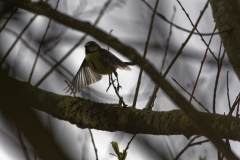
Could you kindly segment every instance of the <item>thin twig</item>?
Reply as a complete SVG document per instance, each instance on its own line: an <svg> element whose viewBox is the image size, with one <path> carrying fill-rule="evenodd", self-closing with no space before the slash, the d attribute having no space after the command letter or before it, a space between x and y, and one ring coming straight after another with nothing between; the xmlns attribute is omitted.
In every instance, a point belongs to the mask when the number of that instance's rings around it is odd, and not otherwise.
<svg viewBox="0 0 240 160"><path fill-rule="evenodd" d="M209 49L207 46L202 62L201 60L201 65L199 70L198 75L193 88L189 101L190 103L191 101L193 96L198 83L198 81L200 77L201 72L206 58L207 57L207 53ZM211 35L208 45L209 47L211 42L212 41L213 35L213 34L216 30L216 27L214 27L214 29L212 33L212 37Z"/></svg>
<svg viewBox="0 0 240 160"><path fill-rule="evenodd" d="M124 101L123 99L124 98L120 96L117 88L114 83L114 81L112 77L112 74L109 75L109 80L111 80L111 82L108 82L112 85L113 85L115 92L117 95L119 99L120 103L118 104L123 104L124 107L128 107L127 106Z"/></svg>
<svg viewBox="0 0 240 160"><path fill-rule="evenodd" d="M191 30L186 29L177 25L170 21L162 14L158 12L156 12L156 15L164 21L175 27L180 30L184 31L188 33L191 33ZM236 28L232 29L227 29L222 31L216 32L212 35L218 35L222 33L225 33L231 31L235 29L239 29L240 28ZM205 33L193 32L193 34L197 35L201 34L203 36L210 36L213 34L211 33ZM145 3L147 7L153 11L154 9L149 3L144 0L141 1Z"/></svg>
<svg viewBox="0 0 240 160"><path fill-rule="evenodd" d="M9 21L16 12L18 9L17 7L16 7L9 17L8 17L6 21L3 25L0 30L0 34L1 32L5 27Z"/></svg>
<svg viewBox="0 0 240 160"><path fill-rule="evenodd" d="M69 88L73 94L74 97L76 97L73 87L74 86L71 86L65 79L65 84L66 82Z"/></svg>
<svg viewBox="0 0 240 160"><path fill-rule="evenodd" d="M33 49L35 48L33 47L22 37L20 37L20 39L24 45L30 49L33 53L37 53L37 50ZM45 58L41 53L40 56L42 59L43 60L49 65L53 65L52 64L47 58ZM7 32L14 34L12 35L18 36L18 34L14 31L8 28L5 28L5 31L9 31ZM74 76L67 68L61 65L60 66L61 68L70 75L73 76ZM64 77L67 78L65 74L64 74L59 70L57 68L57 72ZM50 59L54 61L55 62L57 61L52 57L50 56L52 55L48 55Z"/></svg>
<svg viewBox="0 0 240 160"><path fill-rule="evenodd" d="M163 71L165 61L168 51L170 40L172 33L172 24L170 24L169 34L167 39L165 51L163 60L162 61L162 65L160 71L160 73L162 73L162 69ZM176 11L176 7L174 5L174 10L171 20L172 23L175 16Z"/></svg>
<svg viewBox="0 0 240 160"><path fill-rule="evenodd" d="M93 135L90 129L89 130L91 137L92 142L94 149L96 157L96 160L98 160L98 158L97 149L95 144Z"/></svg>
<svg viewBox="0 0 240 160"><path fill-rule="evenodd" d="M232 114L235 109L238 104L239 106L240 100L240 93L239 93L234 102L231 108L231 110L230 110L228 115L232 115ZM239 109L239 107L238 105L236 116L237 117Z"/></svg>
<svg viewBox="0 0 240 160"><path fill-rule="evenodd" d="M174 159L175 160L176 160L187 150L194 140L200 137L201 136L196 136L192 138L189 142L178 154Z"/></svg>
<svg viewBox="0 0 240 160"><path fill-rule="evenodd" d="M206 10L208 6L208 3L210 2L207 1L202 11L201 11L199 16L194 26L193 27L192 31L184 42L176 55L172 61L169 66L166 70L163 76L165 78L168 73L175 62L182 52L183 49L186 45L190 39L192 35L192 33L197 27L197 26L201 19L203 15L203 14Z"/></svg>
<svg viewBox="0 0 240 160"><path fill-rule="evenodd" d="M213 108L212 106L214 115L216 112L215 105L216 101L215 103L216 99L216 95L218 83L219 78L222 65L223 60L225 55L225 49L222 56L220 60L220 54L222 45L220 45L220 49L218 59L218 64L217 62L218 68L218 69L216 77L214 89L213 100Z"/></svg>
<svg viewBox="0 0 240 160"><path fill-rule="evenodd" d="M162 65L160 69L160 73L162 74L162 71L164 67L164 65L168 51L170 39L172 34L172 24L170 24L170 28L169 33L166 44L165 52L164 57L162 61ZM153 97L150 97L148 102L145 108L149 108L147 109L152 110L153 106L154 106L154 102L156 97L156 94L155 97L151 98ZM174 11L171 21L172 22L175 16L176 10L175 5L174 7ZM158 86L159 85L155 84L154 90L158 87Z"/></svg>
<svg viewBox="0 0 240 160"><path fill-rule="evenodd" d="M208 7L208 3L210 2L207 1L202 11L201 11L199 16L190 34L189 34L187 38L181 46L177 53L173 59L163 75L163 77L164 79L172 67L173 65L181 54L182 52L182 51L190 39L199 22L200 22L201 17L202 19L203 14L207 8ZM156 88L155 86L155 88L150 98L152 98L148 101L153 102L160 87L158 84Z"/></svg>
<svg viewBox="0 0 240 160"><path fill-rule="evenodd" d="M0 62L0 67L1 67L5 60L7 58L11 51L14 47L20 38L27 29L35 19L36 18L38 14L37 14L33 16L29 22L22 31L12 45L4 56L2 60Z"/></svg>
<svg viewBox="0 0 240 160"><path fill-rule="evenodd" d="M203 143L209 142L211 140L205 140L197 142L191 144L190 146L199 145Z"/></svg>
<svg viewBox="0 0 240 160"><path fill-rule="evenodd" d="M196 145L201 145L203 143L209 142L209 140L205 140L193 143L192 142L196 139L200 137L201 136L197 136L193 138L189 141L189 142L178 154L174 159L174 160L178 160L181 155L189 148Z"/></svg>
<svg viewBox="0 0 240 160"><path fill-rule="evenodd" d="M204 105L199 102L193 95L192 97L202 108L206 110L206 112L210 113L210 111L205 107L204 106ZM185 87L184 89L174 78L172 78L174 82L178 84L179 86L179 88L180 86L182 90L183 89L190 97L191 95L186 89L185 91Z"/></svg>
<svg viewBox="0 0 240 160"><path fill-rule="evenodd" d="M219 71L219 61L222 47L222 43L221 41L220 46L218 57L217 64L218 69L216 77L214 89L213 100L213 104L212 109L213 107L213 113L216 113L215 109L215 105L216 93L218 81L218 79L219 73L218 75Z"/></svg>
<svg viewBox="0 0 240 160"><path fill-rule="evenodd" d="M41 42L36 56L35 59L31 72L28 80L29 84L31 81L31 79L36 65L38 58L40 54L41 49L43 44L49 28L50 26L50 22L51 24L52 19L49 19L49 20L46 30L44 34ZM56 10L59 4L59 0L58 0L56 5L55 10Z"/></svg>
<svg viewBox="0 0 240 160"><path fill-rule="evenodd" d="M236 117L240 118L239 117L239 115L238 112L239 114L239 109L240 103L236 104L239 106L237 106Z"/></svg>
<svg viewBox="0 0 240 160"><path fill-rule="evenodd" d="M113 30L112 28L109 33L110 36ZM108 52L109 50L109 44L108 46Z"/></svg>
<svg viewBox="0 0 240 160"><path fill-rule="evenodd" d="M85 34L72 48L72 49L69 50L62 59L57 62L50 70L46 73L45 74L35 85L35 87L37 87L52 73L66 58L80 45L87 36L89 34ZM96 26L98 23L100 19L103 15L103 14L109 5L112 0L108 0L105 4L101 11L100 12L96 20L93 25L94 26Z"/></svg>
<svg viewBox="0 0 240 160"><path fill-rule="evenodd" d="M231 104L229 94L229 87L228 74L228 70L227 72L227 76L226 74L227 82L227 95L229 108L229 112L231 109Z"/></svg>
<svg viewBox="0 0 240 160"><path fill-rule="evenodd" d="M127 151L133 139L134 139L136 135L135 133L128 143L125 149L125 151Z"/></svg>
<svg viewBox="0 0 240 160"><path fill-rule="evenodd" d="M113 85L115 92L119 98L119 103L120 107L122 104L124 107L128 107L127 106L123 100L123 97L119 95L119 93L114 83L114 81L111 74L109 76L109 88L108 86L107 91L109 89L111 85ZM112 28L109 33L110 36L113 30ZM108 46L108 52L109 50L109 44ZM111 79L111 83L110 81Z"/></svg>
<svg viewBox="0 0 240 160"><path fill-rule="evenodd" d="M202 36L198 30L196 26L196 30L201 38L201 39L207 47L215 60L217 60L216 56L214 54L211 50ZM193 22L192 22L190 17L188 13L186 12L185 8L184 8L179 0L177 0L177 1L181 7L183 11L184 11L192 26L194 26Z"/></svg>
<svg viewBox="0 0 240 160"><path fill-rule="evenodd" d="M150 39L152 31L154 19L156 11L158 6L159 0L156 0L155 7L151 17L151 21L150 24L147 38L144 51L143 57L145 60L147 52L148 48L148 46ZM140 86L141 82L141 79L143 70L141 67L139 75L136 89L134 99L132 106L133 107L135 108L136 106L137 99Z"/></svg>

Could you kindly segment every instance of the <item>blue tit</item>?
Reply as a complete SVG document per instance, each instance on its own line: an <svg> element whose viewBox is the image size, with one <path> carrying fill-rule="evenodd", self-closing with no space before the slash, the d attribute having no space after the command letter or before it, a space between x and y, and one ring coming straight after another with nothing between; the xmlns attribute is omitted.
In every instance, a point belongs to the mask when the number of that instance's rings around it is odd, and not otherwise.
<svg viewBox="0 0 240 160"><path fill-rule="evenodd" d="M113 72L116 77L118 82L118 75L116 71L117 69L118 68L122 70L131 70L129 66L127 65L134 65L133 63L129 62L123 62L110 52L107 50L100 47L97 43L93 41L90 41L85 44L85 58L82 63L77 73L69 85L69 90L68 88L67 92L71 91L71 93L70 94L78 92L82 89L91 84L99 81L102 79L102 75L109 75L109 80L110 82L110 77ZM118 85L118 91L121 86L119 86L119 82ZM109 85L110 87L110 83L109 81Z"/></svg>

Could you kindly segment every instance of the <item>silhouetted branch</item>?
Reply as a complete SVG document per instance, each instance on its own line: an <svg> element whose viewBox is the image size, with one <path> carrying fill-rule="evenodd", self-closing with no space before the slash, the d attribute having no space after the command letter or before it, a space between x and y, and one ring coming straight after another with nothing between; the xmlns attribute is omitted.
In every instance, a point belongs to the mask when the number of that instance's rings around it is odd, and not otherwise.
<svg viewBox="0 0 240 160"><path fill-rule="evenodd" d="M0 84L1 104L4 103L11 102L11 108L15 111L15 107L20 109L25 108L33 108L47 113L58 119L64 120L76 125L80 128L85 128L109 131L122 131L133 134L143 134L166 135L184 135L188 137L195 135L201 135L203 134L185 114L180 110L176 110L161 112L146 110L141 110L130 107L122 107L118 104L107 104L99 103L78 97L65 96L56 94L39 89L25 82L21 82L12 78L7 77L0 72L1 83ZM233 120L236 123L240 123L240 119L235 117L215 114L200 112L198 114L202 117L201 121L206 120L209 125L213 126L221 137L239 141L238 131L240 126L236 125L233 127L231 124ZM17 91L18 92L13 92L13 88ZM1 110L4 105L0 105ZM12 95L10 99L8 95Z"/></svg>
<svg viewBox="0 0 240 160"><path fill-rule="evenodd" d="M151 19L150 25L149 27L148 34L145 45L144 51L143 58L146 59L147 49L148 51L148 46L150 39L152 31L154 19L156 11L158 6L159 0L156 0L155 7L152 14ZM141 68L139 74L136 88L135 93L135 94L132 106L133 107L135 108L137 101L138 93L140 88L141 80L142 76L143 68Z"/></svg>

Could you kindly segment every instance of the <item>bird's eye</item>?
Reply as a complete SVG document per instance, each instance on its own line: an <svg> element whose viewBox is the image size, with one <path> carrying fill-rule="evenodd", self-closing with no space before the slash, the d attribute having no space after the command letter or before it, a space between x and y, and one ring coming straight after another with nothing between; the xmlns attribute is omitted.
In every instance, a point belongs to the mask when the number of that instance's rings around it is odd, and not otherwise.
<svg viewBox="0 0 240 160"><path fill-rule="evenodd" d="M89 52L93 52L97 50L98 50L99 46L91 46L87 47L87 48Z"/></svg>

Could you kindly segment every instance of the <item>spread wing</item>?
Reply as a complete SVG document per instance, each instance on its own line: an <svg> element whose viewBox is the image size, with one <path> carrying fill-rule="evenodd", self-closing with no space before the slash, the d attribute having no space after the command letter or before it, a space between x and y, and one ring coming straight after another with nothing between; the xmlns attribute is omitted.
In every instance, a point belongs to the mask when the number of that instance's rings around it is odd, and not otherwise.
<svg viewBox="0 0 240 160"><path fill-rule="evenodd" d="M128 65L123 62L110 52L108 50L101 48L100 47L99 51L102 55L104 62L108 63L108 65L124 70L131 70L129 66L128 68Z"/></svg>
<svg viewBox="0 0 240 160"><path fill-rule="evenodd" d="M100 80L101 80L102 76L102 75L95 73L91 68L87 66L86 62L85 58L80 68L75 76L67 88L69 89L65 92L69 92L70 90L70 96L73 93L79 92L79 91L87 86Z"/></svg>

